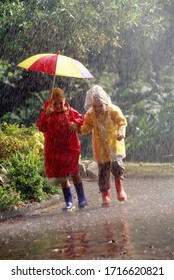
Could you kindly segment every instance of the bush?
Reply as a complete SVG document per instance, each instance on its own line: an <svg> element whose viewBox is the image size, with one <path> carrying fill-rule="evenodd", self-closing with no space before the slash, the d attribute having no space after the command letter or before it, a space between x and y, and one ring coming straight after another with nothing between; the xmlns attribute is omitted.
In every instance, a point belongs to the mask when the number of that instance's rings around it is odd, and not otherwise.
<svg viewBox="0 0 174 280"><path fill-rule="evenodd" d="M12 209L20 203L24 203L28 201L40 201L50 197L51 194L60 193L60 187L48 183L45 178L45 172L43 162L43 134L38 131L35 124L28 128L22 125L21 127L17 124L10 125L6 123L0 124L0 164L2 164L6 170L8 174L5 174L6 179L4 184L2 180L0 187L0 211L8 210Z"/></svg>
<svg viewBox="0 0 174 280"><path fill-rule="evenodd" d="M35 125L33 125L28 128L22 125L16 124L11 125L4 122L0 126L0 164L5 159L11 158L16 152L27 154L31 151L33 151L37 154L43 155L43 148L44 138L42 133L38 131Z"/></svg>
<svg viewBox="0 0 174 280"><path fill-rule="evenodd" d="M13 190L10 185L7 184L6 186L0 186L0 211L11 210L13 210L15 206L19 204L21 201L20 194L15 191L17 190Z"/></svg>
<svg viewBox="0 0 174 280"><path fill-rule="evenodd" d="M48 190L49 192L48 184L44 176L43 175L43 163L38 155L35 155L34 152L31 152L27 155L21 154L19 153L13 156L9 162L9 165L7 169L8 174L7 176L13 189L14 189L19 193L22 200L27 200L39 201L48 197ZM47 194L45 191L43 190L47 190Z"/></svg>

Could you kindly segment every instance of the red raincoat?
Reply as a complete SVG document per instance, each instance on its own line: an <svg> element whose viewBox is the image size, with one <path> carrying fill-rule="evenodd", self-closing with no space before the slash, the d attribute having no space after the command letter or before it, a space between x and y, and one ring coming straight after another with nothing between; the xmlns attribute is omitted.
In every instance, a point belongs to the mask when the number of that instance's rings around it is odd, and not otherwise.
<svg viewBox="0 0 174 280"><path fill-rule="evenodd" d="M77 133L70 130L69 127L70 122L74 122L80 127L83 123L83 116L74 109L66 102L65 104L68 109L64 112L54 112L48 117L46 117L45 112L47 107L49 103L45 102L44 110L41 114L37 122L38 128L44 135L45 140L44 147L44 159L45 169L47 177L52 178L59 178L70 175L79 173L79 167L78 163L80 152L80 142Z"/></svg>

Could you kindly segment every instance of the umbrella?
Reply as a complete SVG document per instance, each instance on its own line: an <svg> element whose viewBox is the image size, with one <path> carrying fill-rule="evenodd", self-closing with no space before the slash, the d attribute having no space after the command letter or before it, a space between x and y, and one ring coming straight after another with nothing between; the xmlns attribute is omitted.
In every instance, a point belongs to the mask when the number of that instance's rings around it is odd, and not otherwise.
<svg viewBox="0 0 174 280"><path fill-rule="evenodd" d="M54 75L53 88L55 81L55 77L56 75L60 76L64 76L77 78L86 79L90 78L94 78L83 64L78 61L74 59L60 54L59 50L57 54L50 53L44 54L37 54L28 58L17 65L19 67L26 68L24 69L40 72L42 72Z"/></svg>

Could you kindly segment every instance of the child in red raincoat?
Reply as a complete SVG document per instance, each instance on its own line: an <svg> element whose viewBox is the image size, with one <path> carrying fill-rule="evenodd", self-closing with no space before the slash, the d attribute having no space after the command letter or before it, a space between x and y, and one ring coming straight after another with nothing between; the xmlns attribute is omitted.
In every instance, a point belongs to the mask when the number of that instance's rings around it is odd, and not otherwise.
<svg viewBox="0 0 174 280"><path fill-rule="evenodd" d="M78 199L78 207L81 208L85 207L87 204L84 194L83 184L79 172L79 164L78 164L80 153L80 142L76 131L83 123L83 117L66 102L65 95L63 90L59 88L55 88L50 91L51 98L45 103L43 112L41 113L39 118L37 122L38 128L44 135L45 140L44 145L44 161L46 174L48 178L57 178L57 181L61 184L64 197L66 205L62 210L70 210L74 208L74 203L71 189L70 184L69 177L71 174L76 191Z"/></svg>

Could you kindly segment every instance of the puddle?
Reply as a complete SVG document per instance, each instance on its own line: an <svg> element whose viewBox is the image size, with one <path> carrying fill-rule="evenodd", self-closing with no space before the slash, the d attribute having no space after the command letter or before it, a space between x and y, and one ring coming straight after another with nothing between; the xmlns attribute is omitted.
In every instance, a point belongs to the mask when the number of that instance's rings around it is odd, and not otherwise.
<svg viewBox="0 0 174 280"><path fill-rule="evenodd" d="M137 179L127 180L127 185L128 201L125 203L118 203L114 189L112 189L112 203L110 208L101 208L101 196L96 193L94 194L88 189L86 190L89 206L84 209L65 213L61 211L63 201L54 206L36 211L27 216L21 218L9 220L0 224L0 259L11 260L33 259L82 260L110 259L127 260L150 260L174 260L174 209L172 196L174 196L173 189L173 179L165 180L151 180L146 178L139 180L137 185Z"/></svg>

